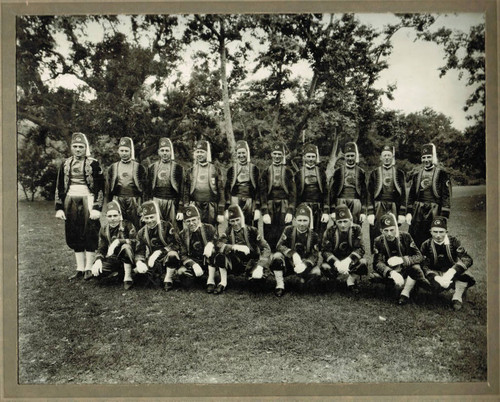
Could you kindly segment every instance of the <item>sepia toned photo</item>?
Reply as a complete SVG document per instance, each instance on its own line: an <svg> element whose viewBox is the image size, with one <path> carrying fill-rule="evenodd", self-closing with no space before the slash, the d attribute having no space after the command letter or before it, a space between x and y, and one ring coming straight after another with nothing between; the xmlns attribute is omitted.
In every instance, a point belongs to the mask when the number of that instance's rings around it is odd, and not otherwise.
<svg viewBox="0 0 500 402"><path fill-rule="evenodd" d="M74 12L17 12L9 27L14 29L15 68L10 85L16 98L13 119L17 194L13 197L17 212L17 261L4 280L13 282L11 308L4 317L14 318L16 354L7 359L12 395L50 397L282 396L383 395L390 385L392 395L444 395L450 392L483 395L498 393L498 361L491 354L491 327L498 322L498 275L491 248L498 233L489 229L491 207L498 209L490 168L492 139L487 133L487 16L484 10L407 12L375 10L273 10L228 12L204 7L199 11Z"/></svg>

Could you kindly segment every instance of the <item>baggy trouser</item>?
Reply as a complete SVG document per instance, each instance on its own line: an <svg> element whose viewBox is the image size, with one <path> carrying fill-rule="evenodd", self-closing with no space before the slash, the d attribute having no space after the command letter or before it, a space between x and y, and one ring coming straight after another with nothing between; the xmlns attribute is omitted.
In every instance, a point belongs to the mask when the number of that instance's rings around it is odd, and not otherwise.
<svg viewBox="0 0 500 402"><path fill-rule="evenodd" d="M67 245L76 252L86 252L84 251L94 252L98 246L98 240L100 225L99 219L91 220L88 198L87 196L66 196L64 204L64 209L66 217L65 226L65 235Z"/></svg>

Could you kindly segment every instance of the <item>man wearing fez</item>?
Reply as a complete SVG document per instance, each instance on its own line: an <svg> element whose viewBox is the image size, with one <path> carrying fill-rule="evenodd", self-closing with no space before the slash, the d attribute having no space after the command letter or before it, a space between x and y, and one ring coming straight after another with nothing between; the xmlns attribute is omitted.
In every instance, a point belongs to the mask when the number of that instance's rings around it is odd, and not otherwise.
<svg viewBox="0 0 500 402"><path fill-rule="evenodd" d="M366 210L367 190L364 170L358 166L359 160L359 155L357 145L353 142L348 142L344 148L345 164L336 169L331 179L329 188L330 198L330 209L333 210L336 206L344 204L348 207L351 212L354 224L362 224L366 217ZM336 219L334 211L331 218Z"/></svg>
<svg viewBox="0 0 500 402"><path fill-rule="evenodd" d="M400 293L398 303L400 305L407 304L410 298L410 293L416 284L420 283L428 289L430 285L424 274L420 265L423 259L422 255L409 233L399 231L398 224L395 217L391 212L382 216L380 220L380 227L382 231L382 235L378 236L374 242L374 254L373 267L375 272L387 281L387 283L394 286Z"/></svg>
<svg viewBox="0 0 500 402"><path fill-rule="evenodd" d="M211 224L215 226L224 221L224 187L222 181L222 176L218 168L212 162L211 150L210 143L205 140L200 140L195 144L194 159L194 163L187 173L185 179L185 198L184 205L193 205L197 207L200 213L202 222Z"/></svg>
<svg viewBox="0 0 500 402"><path fill-rule="evenodd" d="M166 267L178 268L180 264L180 258L178 252L178 247L179 243L178 234L170 222L161 220L158 206L155 201L147 201L142 204L140 211L145 224L139 231L137 235L137 244L135 254L136 267L134 271L139 274L145 274L150 282L155 286L160 286L163 279L165 289L167 289Z"/></svg>
<svg viewBox="0 0 500 402"><path fill-rule="evenodd" d="M296 190L293 171L286 166L285 145L281 143L277 143L273 145L271 156L272 158L272 164L261 174L261 207L263 216L264 230L264 236L273 251L286 224L292 223L295 206Z"/></svg>
<svg viewBox="0 0 500 402"><path fill-rule="evenodd" d="M423 145L421 159L423 167L412 175L408 199L408 212L406 218L410 227L409 231L418 247L430 236L431 223L436 216L440 216L449 217L450 211L451 183L448 175L442 168L437 166L437 157L435 145L431 143Z"/></svg>
<svg viewBox="0 0 500 402"><path fill-rule="evenodd" d="M367 219L370 226L370 241L372 252L375 238L381 234L380 223L380 219L384 214L391 213L398 218L398 224L405 223L406 207L406 184L405 175L403 171L395 167L395 159L394 148L387 145L383 147L380 157L382 165L371 172L368 184L368 194Z"/></svg>
<svg viewBox="0 0 500 402"><path fill-rule="evenodd" d="M221 293L227 288L227 273L228 269L233 275L240 275L244 274L250 280L257 281L265 279L271 252L269 245L259 233L258 229L252 226L246 226L243 212L238 205L231 205L228 209L228 226L226 230L220 237L217 246L219 253L215 258L216 264L220 272L220 281L215 290L216 294Z"/></svg>
<svg viewBox="0 0 500 402"><path fill-rule="evenodd" d="M336 278L339 274L346 277L346 283L349 291L356 293L359 291L358 284L361 275L366 275L368 271L366 261L364 257L365 251L362 236L361 227L353 222L352 214L347 205L342 204L335 208L335 225L330 227L325 231L322 242L322 246L323 260L322 269L326 276Z"/></svg>
<svg viewBox="0 0 500 402"><path fill-rule="evenodd" d="M303 166L295 175L295 180L297 195L297 204L305 203L312 209L313 215L313 224L321 238L322 234L326 228L329 218L328 190L325 171L318 166L320 162L318 148L311 144L305 146L303 154Z"/></svg>
<svg viewBox="0 0 500 402"><path fill-rule="evenodd" d="M94 276L111 276L123 272L124 290L130 289L133 283L132 276L132 266L134 263L134 252L136 240L136 230L133 224L123 219L120 206L116 201L112 201L107 204L106 213L107 223L99 230L99 241L95 261L92 267L92 272Z"/></svg>
<svg viewBox="0 0 500 402"><path fill-rule="evenodd" d="M225 195L226 209L231 205L239 205L245 216L245 221L250 223L260 218L260 201L259 178L260 174L257 166L250 162L250 152L247 141L240 141L236 142L236 155L237 161L227 171L225 187Z"/></svg>
<svg viewBox="0 0 500 402"><path fill-rule="evenodd" d="M177 221L182 221L183 217L183 197L184 171L182 166L175 162L175 157L173 145L169 138L160 138L158 152L160 159L149 166L148 171L148 198L156 201L160 209L162 219L178 227Z"/></svg>
<svg viewBox="0 0 500 402"><path fill-rule="evenodd" d="M276 281L275 296L280 297L285 293L284 276L296 274L302 279L317 278L321 277L321 271L316 265L318 261L320 240L318 235L313 229L313 213L310 207L306 204L302 204L297 208L296 219L296 226L290 225L286 226L277 244L277 251L272 256L270 267L274 274Z"/></svg>
<svg viewBox="0 0 500 402"><path fill-rule="evenodd" d="M133 141L130 137L122 137L119 142L118 152L121 160L112 164L109 168L107 173L108 191L108 200L115 200L120 206L124 219L134 224L135 228L140 228L140 218L138 213L138 209L142 202L143 198L143 193L146 187L146 169L139 163L135 159L135 153Z"/></svg>
<svg viewBox="0 0 500 402"><path fill-rule="evenodd" d="M199 278L208 273L207 288L207 293L214 293L215 287L215 268L214 264L215 250L215 245L217 242L217 229L212 225L201 222L199 210L194 206L187 206L185 210L185 228L180 232L179 239L179 245L181 265L177 272L180 277ZM167 272L165 280L165 290L169 291L173 289L173 276L176 268L167 266Z"/></svg>
<svg viewBox="0 0 500 402"><path fill-rule="evenodd" d="M464 293L467 289L475 284L475 280L471 275L466 272L472 265L473 261L471 257L464 248L458 238L448 235L447 224L447 218L440 216L433 218L431 224L431 238L425 240L421 247L421 251L423 255L424 259L422 266L424 272L427 278L435 290L439 292L444 290L454 288L454 292L452 298L452 306L455 311L460 310L463 306L463 299Z"/></svg>
<svg viewBox="0 0 500 402"><path fill-rule="evenodd" d="M90 149L86 135L78 132L73 134L71 145L72 156L64 161L59 168L56 184L55 199L56 218L65 220L65 232L67 245L74 250L77 267L77 271L70 279L82 277L89 280L92 276L91 270L98 244L98 235L100 227L100 215L104 200L104 176L98 161L90 156Z"/></svg>

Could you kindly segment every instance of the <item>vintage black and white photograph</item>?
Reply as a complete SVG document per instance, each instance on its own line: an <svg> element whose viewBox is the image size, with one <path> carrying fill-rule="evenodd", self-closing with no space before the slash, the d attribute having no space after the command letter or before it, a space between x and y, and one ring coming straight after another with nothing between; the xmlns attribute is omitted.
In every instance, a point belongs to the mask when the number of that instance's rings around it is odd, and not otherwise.
<svg viewBox="0 0 500 402"><path fill-rule="evenodd" d="M440 13L322 13L198 14L30 14L16 16L17 171L18 245L18 385L116 384L214 384L485 383L488 377L487 340L486 98L485 13L475 12Z"/></svg>

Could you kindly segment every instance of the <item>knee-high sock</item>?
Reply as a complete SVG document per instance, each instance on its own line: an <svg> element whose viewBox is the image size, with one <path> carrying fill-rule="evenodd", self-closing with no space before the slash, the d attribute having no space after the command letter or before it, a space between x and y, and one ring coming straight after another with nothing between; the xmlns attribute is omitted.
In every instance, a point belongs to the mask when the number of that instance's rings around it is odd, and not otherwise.
<svg viewBox="0 0 500 402"><path fill-rule="evenodd" d="M220 285L227 287L227 269L225 268L219 268L220 276Z"/></svg>
<svg viewBox="0 0 500 402"><path fill-rule="evenodd" d="M406 279L404 287L401 293L402 296L410 297L410 293L414 286L415 286L416 282L415 280L408 276Z"/></svg>
<svg viewBox="0 0 500 402"><path fill-rule="evenodd" d="M466 282L458 281L459 280L455 281L455 291L453 295L452 300L457 300L461 302L462 302L462 297L464 292L467 288L467 284Z"/></svg>
<svg viewBox="0 0 500 402"><path fill-rule="evenodd" d="M346 281L347 285L348 286L352 286L356 284L356 282L360 279L360 275L354 274L349 274Z"/></svg>
<svg viewBox="0 0 500 402"><path fill-rule="evenodd" d="M279 271L274 271L274 273L276 281L276 288L279 288L284 289L285 287L284 282L283 271L281 270L277 270Z"/></svg>
<svg viewBox="0 0 500 402"><path fill-rule="evenodd" d="M207 285L210 284L215 285L215 272L216 270L214 266L209 265L208 268L208 274Z"/></svg>
<svg viewBox="0 0 500 402"><path fill-rule="evenodd" d="M85 269L85 252L75 252L75 256L77 265L77 271L82 271L82 273Z"/></svg>
<svg viewBox="0 0 500 402"><path fill-rule="evenodd" d="M124 263L124 281L132 281L132 275L131 277L132 269L132 265L127 263Z"/></svg>
<svg viewBox="0 0 500 402"><path fill-rule="evenodd" d="M166 272L165 279L164 277L164 282L168 282L172 283L173 281L173 275L175 271L175 269L173 268L168 268L167 266Z"/></svg>
<svg viewBox="0 0 500 402"><path fill-rule="evenodd" d="M91 270L94 262L95 256L95 252L90 251L86 251L85 254L86 263L85 266L85 270Z"/></svg>

